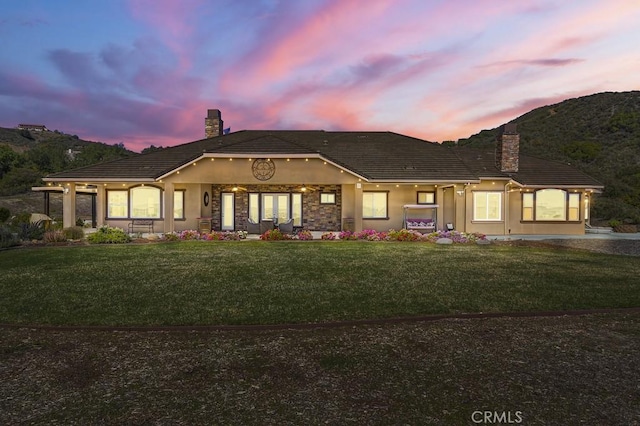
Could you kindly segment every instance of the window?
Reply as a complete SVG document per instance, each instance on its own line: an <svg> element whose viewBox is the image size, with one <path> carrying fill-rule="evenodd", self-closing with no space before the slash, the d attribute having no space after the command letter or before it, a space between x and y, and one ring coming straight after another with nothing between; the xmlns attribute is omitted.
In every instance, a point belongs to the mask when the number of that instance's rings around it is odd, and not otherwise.
<svg viewBox="0 0 640 426"><path fill-rule="evenodd" d="M297 227L302 227L302 193L292 193L292 211L293 225Z"/></svg>
<svg viewBox="0 0 640 426"><path fill-rule="evenodd" d="M435 204L435 192L428 192L418 191L417 194L417 204Z"/></svg>
<svg viewBox="0 0 640 426"><path fill-rule="evenodd" d="M481 192L479 191L474 193L474 215L473 219L477 221L501 221L502 205L502 193L498 192Z"/></svg>
<svg viewBox="0 0 640 426"><path fill-rule="evenodd" d="M535 192L535 204L536 208L535 219L537 221L566 221L566 192L561 190L553 189L543 189Z"/></svg>
<svg viewBox="0 0 640 426"><path fill-rule="evenodd" d="M566 191L558 189L544 189L529 193L522 193L522 221L580 221L580 193L569 193Z"/></svg>
<svg viewBox="0 0 640 426"><path fill-rule="evenodd" d="M163 191L159 188L151 186L139 186L124 190L106 190L107 213L107 217L115 219L124 218L138 218L159 219L163 217ZM173 195L174 207L174 219L185 219L185 190L175 190Z"/></svg>
<svg viewBox="0 0 640 426"><path fill-rule="evenodd" d="M134 218L161 218L161 192L160 188L145 186L131 188L130 195L131 217Z"/></svg>
<svg viewBox="0 0 640 426"><path fill-rule="evenodd" d="M185 190L175 190L174 193L174 219L185 219L184 210L184 196Z"/></svg>
<svg viewBox="0 0 640 426"><path fill-rule="evenodd" d="M580 219L579 213L580 197L580 193L569 193L568 218L569 221L579 221Z"/></svg>
<svg viewBox="0 0 640 426"><path fill-rule="evenodd" d="M522 219L526 221L531 221L534 217L534 194L530 193L524 193L522 200L523 206L523 210Z"/></svg>
<svg viewBox="0 0 640 426"><path fill-rule="evenodd" d="M320 204L336 204L336 194L334 193L321 193L320 196Z"/></svg>
<svg viewBox="0 0 640 426"><path fill-rule="evenodd" d="M363 218L368 219L387 219L388 217L387 211L388 197L388 192L363 192Z"/></svg>
<svg viewBox="0 0 640 426"><path fill-rule="evenodd" d="M260 219L259 193L249 193L249 217L254 223L258 223Z"/></svg>
<svg viewBox="0 0 640 426"><path fill-rule="evenodd" d="M107 216L110 218L128 218L128 190L108 190L106 196L107 194Z"/></svg>

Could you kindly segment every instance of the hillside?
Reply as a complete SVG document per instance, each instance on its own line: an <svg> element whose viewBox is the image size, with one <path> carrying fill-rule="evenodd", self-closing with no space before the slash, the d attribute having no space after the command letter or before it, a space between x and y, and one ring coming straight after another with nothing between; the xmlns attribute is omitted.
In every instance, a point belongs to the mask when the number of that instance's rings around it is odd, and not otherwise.
<svg viewBox="0 0 640 426"><path fill-rule="evenodd" d="M56 131L39 132L15 129L0 128L0 196L12 195L28 192L32 186L39 185L42 177L48 174L96 163L135 155L137 154L124 148L123 144L110 145L102 143L83 140L75 135L70 135Z"/></svg>
<svg viewBox="0 0 640 426"><path fill-rule="evenodd" d="M517 124L521 139L521 152L535 156L569 163L604 183L606 188L594 205L593 214L595 218L624 220L640 223L640 91L616 93L608 92L567 100L560 103L538 108L511 121ZM494 128L458 141L458 148L484 146L495 143L499 128Z"/></svg>

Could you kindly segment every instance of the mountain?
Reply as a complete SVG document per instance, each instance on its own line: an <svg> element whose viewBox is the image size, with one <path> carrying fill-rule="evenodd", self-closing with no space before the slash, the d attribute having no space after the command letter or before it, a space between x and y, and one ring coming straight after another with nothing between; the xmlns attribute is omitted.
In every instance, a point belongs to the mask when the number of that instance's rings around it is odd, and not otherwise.
<svg viewBox="0 0 640 426"><path fill-rule="evenodd" d="M593 205L593 217L607 220L616 219L640 224L640 91L625 92L607 92L571 99L552 105L537 108L511 121L516 124L521 137L520 148L522 153L547 159L569 163L605 184L605 189ZM458 149L469 147L483 147L489 144L494 144L499 131L498 127L490 130L484 130L466 139L460 139L457 144Z"/></svg>
<svg viewBox="0 0 640 426"><path fill-rule="evenodd" d="M0 128L0 195L11 195L29 191L31 187L41 184L41 178L47 174L101 162L132 156L137 154L124 148L122 143L113 145L83 140L75 135L70 135L57 131L33 131L17 129Z"/></svg>

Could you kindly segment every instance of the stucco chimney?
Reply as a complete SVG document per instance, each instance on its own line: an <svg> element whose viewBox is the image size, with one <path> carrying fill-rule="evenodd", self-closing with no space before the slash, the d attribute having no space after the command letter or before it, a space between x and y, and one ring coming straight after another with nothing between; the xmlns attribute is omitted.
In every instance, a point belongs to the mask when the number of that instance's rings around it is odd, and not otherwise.
<svg viewBox="0 0 640 426"><path fill-rule="evenodd" d="M220 110L216 109L209 109L207 117L205 119L205 137L210 138L224 135L223 134L223 121L221 118L221 114Z"/></svg>
<svg viewBox="0 0 640 426"><path fill-rule="evenodd" d="M496 163L496 167L503 172L512 173L518 172L519 164L519 146L520 138L515 123L510 123L503 125L497 139L496 153L495 157Z"/></svg>

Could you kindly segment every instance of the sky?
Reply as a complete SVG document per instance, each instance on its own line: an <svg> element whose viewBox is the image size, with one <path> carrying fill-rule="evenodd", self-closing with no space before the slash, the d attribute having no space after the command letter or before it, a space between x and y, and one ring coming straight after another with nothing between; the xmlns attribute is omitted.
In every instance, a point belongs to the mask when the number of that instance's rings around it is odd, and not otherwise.
<svg viewBox="0 0 640 426"><path fill-rule="evenodd" d="M0 0L0 127L15 128L19 123L38 124L85 139L113 144L120 143L137 152L151 145L166 147L204 138L204 121L208 109L220 109L225 127L238 130L319 129L330 131L391 131L431 141L456 140L501 125L537 107L580 96L609 91L640 90L640 0L132 0Z"/></svg>

